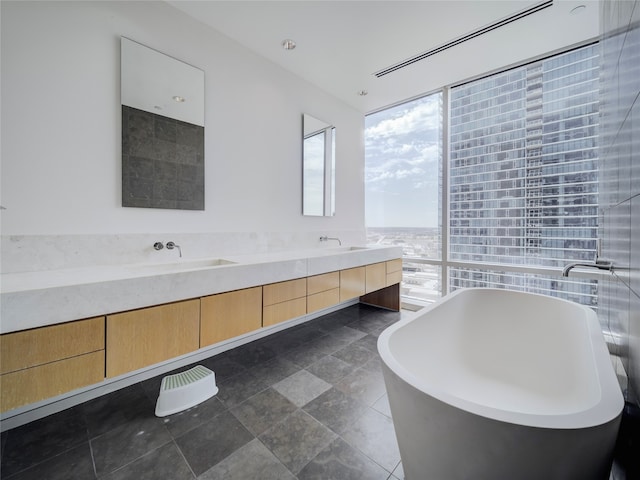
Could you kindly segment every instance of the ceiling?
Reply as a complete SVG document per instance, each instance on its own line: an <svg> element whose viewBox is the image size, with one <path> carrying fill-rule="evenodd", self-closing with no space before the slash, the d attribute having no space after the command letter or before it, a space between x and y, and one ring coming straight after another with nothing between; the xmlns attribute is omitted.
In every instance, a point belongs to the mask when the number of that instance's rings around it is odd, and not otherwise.
<svg viewBox="0 0 640 480"><path fill-rule="evenodd" d="M596 38L599 33L599 3L595 0L556 0L548 7L378 78L373 73L466 35L543 2L530 0L366 1L313 1L309 0L285 1L227 1L175 0L168 3L298 76L340 99L363 113L368 113L435 90L441 87ZM284 39L294 39L297 48L287 51L281 46ZM358 95L364 89L368 95Z"/></svg>

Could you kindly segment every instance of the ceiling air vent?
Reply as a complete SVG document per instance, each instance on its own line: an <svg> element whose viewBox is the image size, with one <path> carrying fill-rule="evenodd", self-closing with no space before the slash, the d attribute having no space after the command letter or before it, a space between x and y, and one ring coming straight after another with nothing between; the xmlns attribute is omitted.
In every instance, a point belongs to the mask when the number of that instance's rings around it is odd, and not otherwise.
<svg viewBox="0 0 640 480"><path fill-rule="evenodd" d="M553 0L547 0L536 4L511 16L507 17L457 38L447 43L430 50L381 70L374 73L375 76L379 78L400 69L448 49L489 32L496 29L509 24L553 5Z"/></svg>

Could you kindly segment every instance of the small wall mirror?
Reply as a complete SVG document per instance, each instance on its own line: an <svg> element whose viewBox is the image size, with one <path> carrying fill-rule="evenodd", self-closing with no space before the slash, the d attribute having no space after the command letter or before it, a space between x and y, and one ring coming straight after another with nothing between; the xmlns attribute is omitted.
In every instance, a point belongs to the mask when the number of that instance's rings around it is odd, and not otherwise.
<svg viewBox="0 0 640 480"><path fill-rule="evenodd" d="M333 216L335 212L335 127L308 114L303 114L303 215L312 216Z"/></svg>
<svg viewBox="0 0 640 480"><path fill-rule="evenodd" d="M204 210L204 72L199 69L126 38L121 37L121 97L122 119L122 205L126 207L140 207L197 210Z"/></svg>

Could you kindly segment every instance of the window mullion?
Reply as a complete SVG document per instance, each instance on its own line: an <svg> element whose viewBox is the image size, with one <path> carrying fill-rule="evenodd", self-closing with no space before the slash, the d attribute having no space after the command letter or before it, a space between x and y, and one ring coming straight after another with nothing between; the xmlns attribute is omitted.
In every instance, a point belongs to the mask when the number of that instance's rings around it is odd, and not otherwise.
<svg viewBox="0 0 640 480"><path fill-rule="evenodd" d="M449 128L450 122L450 87L445 87L442 92L443 98L442 137L442 142L443 150L442 154L441 193L441 251L441 293L444 297L449 291L448 266L449 256L449 233L450 229L449 212L450 193L449 190L449 168L450 160L449 156L450 148Z"/></svg>

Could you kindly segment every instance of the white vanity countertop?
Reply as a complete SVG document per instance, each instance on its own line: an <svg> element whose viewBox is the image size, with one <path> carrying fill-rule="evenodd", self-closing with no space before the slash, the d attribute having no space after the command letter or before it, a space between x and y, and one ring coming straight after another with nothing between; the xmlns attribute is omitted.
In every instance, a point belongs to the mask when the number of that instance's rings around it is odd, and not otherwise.
<svg viewBox="0 0 640 480"><path fill-rule="evenodd" d="M401 247L337 247L291 252L279 252L194 259L187 258L167 263L93 267L1 274L0 279L0 333L4 333L119 312L298 278L399 258L402 254Z"/></svg>

